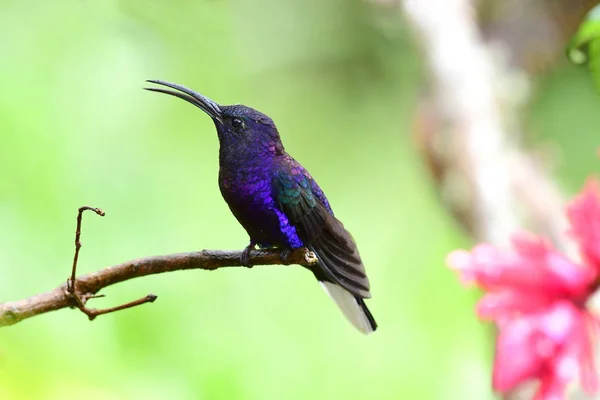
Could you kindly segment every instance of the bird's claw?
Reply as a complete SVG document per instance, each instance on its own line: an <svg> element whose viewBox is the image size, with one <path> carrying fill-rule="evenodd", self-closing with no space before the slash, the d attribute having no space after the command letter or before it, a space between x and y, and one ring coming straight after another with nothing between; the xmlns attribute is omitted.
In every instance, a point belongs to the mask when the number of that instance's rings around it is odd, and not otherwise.
<svg viewBox="0 0 600 400"><path fill-rule="evenodd" d="M242 254L240 258L241 265L248 268L252 268L252 264L250 258L250 252L254 249L255 245L254 243L250 243L242 252Z"/></svg>
<svg viewBox="0 0 600 400"><path fill-rule="evenodd" d="M287 265L288 263L288 259L291 253L291 250L289 249L285 249L280 252L279 257L282 264Z"/></svg>

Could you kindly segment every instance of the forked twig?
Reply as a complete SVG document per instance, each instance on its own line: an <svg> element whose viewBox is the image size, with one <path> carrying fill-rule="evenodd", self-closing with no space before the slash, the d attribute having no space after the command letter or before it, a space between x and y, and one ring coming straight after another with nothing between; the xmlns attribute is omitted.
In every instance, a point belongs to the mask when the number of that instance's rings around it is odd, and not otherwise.
<svg viewBox="0 0 600 400"><path fill-rule="evenodd" d="M83 212L87 210L93 211L100 216L105 216L105 213L101 209L87 206L83 206L78 209L76 233L75 234L75 251L73 261L71 276L68 280L66 286L66 290L68 295L78 309L88 316L89 320L94 320L97 316L114 312L134 307L145 303L154 302L157 298L155 294L150 294L142 298L114 307L103 309L95 309L86 307L86 304L89 299L103 297L105 296L92 293L78 291L76 274L79 252L82 245L80 240L81 236L81 229Z"/></svg>

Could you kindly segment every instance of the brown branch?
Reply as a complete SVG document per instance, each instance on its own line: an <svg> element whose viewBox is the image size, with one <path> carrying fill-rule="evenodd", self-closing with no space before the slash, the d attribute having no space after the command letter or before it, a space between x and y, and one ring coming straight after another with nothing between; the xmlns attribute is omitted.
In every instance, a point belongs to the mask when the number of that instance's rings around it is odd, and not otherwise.
<svg viewBox="0 0 600 400"><path fill-rule="evenodd" d="M204 250L197 252L183 253L137 259L129 261L82 276L76 280L76 293L83 303L92 298L102 289L121 282L140 277L174 271L197 269L213 271L220 268L231 267L241 267L241 251ZM68 290L67 282L50 291L21 300L0 304L0 327L15 324L28 318L64 308L77 306ZM279 250L253 250L250 255L252 265L274 265L282 263ZM317 261L312 254L304 249L300 249L290 253L286 260L286 264L296 264L309 267ZM137 305L132 303L106 310L92 310L95 316L109 312L116 311ZM140 305L143 299L137 301Z"/></svg>

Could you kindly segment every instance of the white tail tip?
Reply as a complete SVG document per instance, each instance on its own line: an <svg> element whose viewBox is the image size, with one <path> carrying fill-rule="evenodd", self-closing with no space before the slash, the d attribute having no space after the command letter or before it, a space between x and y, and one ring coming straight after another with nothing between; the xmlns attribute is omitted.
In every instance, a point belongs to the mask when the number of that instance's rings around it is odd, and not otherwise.
<svg viewBox="0 0 600 400"><path fill-rule="evenodd" d="M332 282L319 281L321 285L324 289L335 302L345 316L357 329L365 334L370 334L377 328L371 322L363 307L359 304L353 294L352 294L342 287Z"/></svg>

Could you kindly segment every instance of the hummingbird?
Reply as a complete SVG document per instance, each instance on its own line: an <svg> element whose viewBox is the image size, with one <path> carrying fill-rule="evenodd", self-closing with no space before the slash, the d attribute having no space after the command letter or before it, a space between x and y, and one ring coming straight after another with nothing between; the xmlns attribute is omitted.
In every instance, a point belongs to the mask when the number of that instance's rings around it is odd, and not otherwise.
<svg viewBox="0 0 600 400"><path fill-rule="evenodd" d="M219 143L219 171L218 182L221 193L233 214L249 235L249 243L242 253L241 260L242 265L251 266L250 253L255 247L280 249L282 262L293 249L307 248L316 255L318 262L310 268L314 275L350 322L361 332L368 334L376 330L377 325L364 300L371 297L369 281L354 239L335 216L325 194L306 169L286 152L276 126L271 118L255 109L242 105L221 105L195 91L180 85L160 80L146 80L162 87L152 87L144 89L174 96L193 104L211 117L217 132Z"/></svg>

